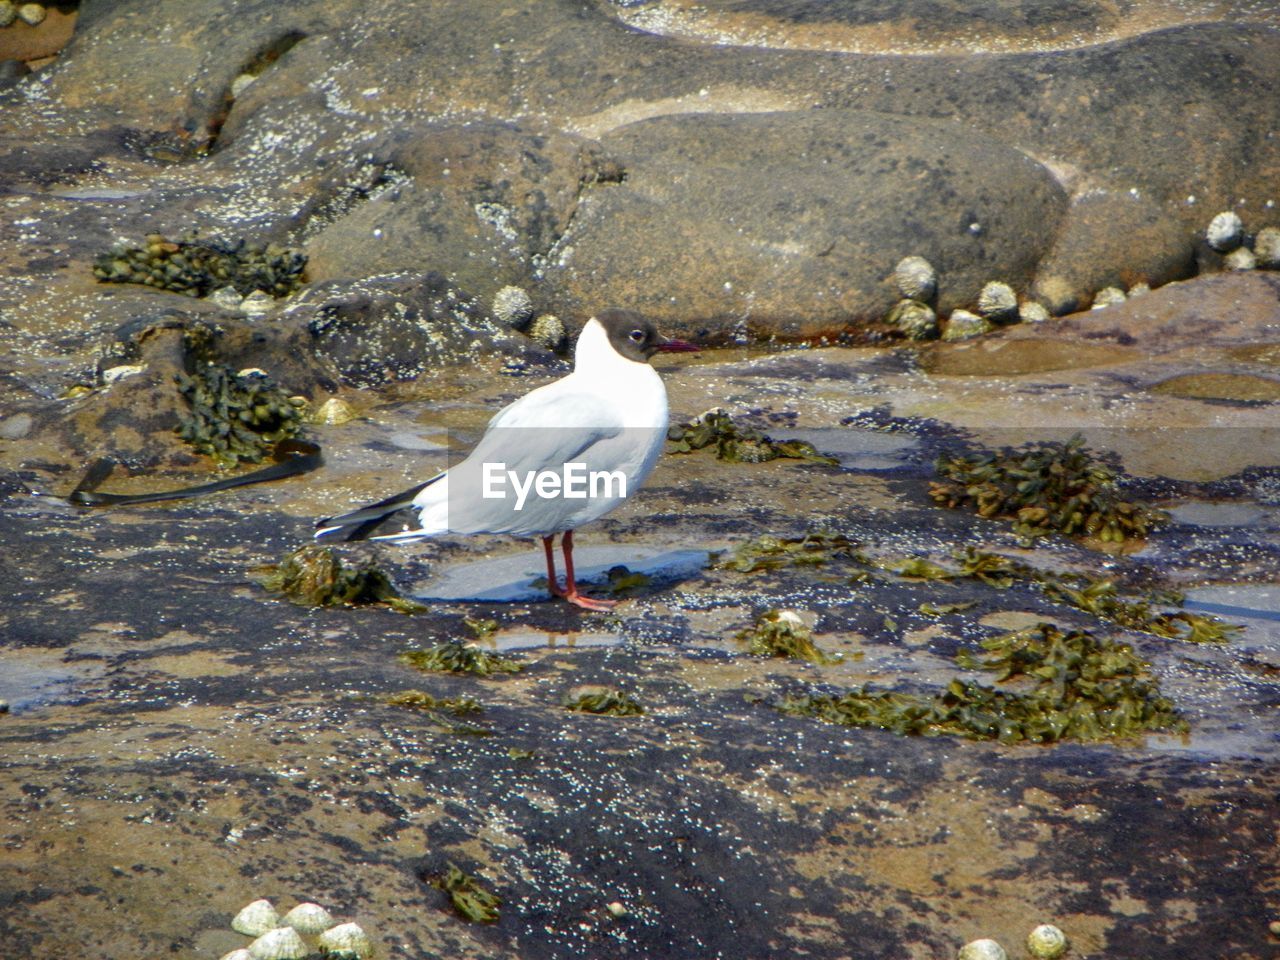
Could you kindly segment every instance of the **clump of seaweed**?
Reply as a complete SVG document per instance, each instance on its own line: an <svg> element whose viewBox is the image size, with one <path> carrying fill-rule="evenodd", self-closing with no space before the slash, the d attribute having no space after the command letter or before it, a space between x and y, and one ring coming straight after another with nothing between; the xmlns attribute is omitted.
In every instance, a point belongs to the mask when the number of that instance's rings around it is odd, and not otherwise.
<svg viewBox="0 0 1280 960"><path fill-rule="evenodd" d="M459 916L470 922L493 923L499 919L499 909L502 903L501 898L483 887L476 878L467 874L452 862L448 862L445 874L431 880L431 885L445 892L449 897L452 906Z"/></svg>
<svg viewBox="0 0 1280 960"><path fill-rule="evenodd" d="M599 715L622 716L632 716L644 714L644 708L638 701L613 687L591 685L576 688L566 693L562 700L562 705L568 710Z"/></svg>
<svg viewBox="0 0 1280 960"><path fill-rule="evenodd" d="M1108 579L1090 580L1076 588L1059 579L1045 582L1042 587L1046 596L1127 628L1154 634L1163 637L1197 643L1222 643L1236 638L1244 627L1226 623L1218 618L1181 610L1173 613L1152 610L1152 600L1143 598L1135 601L1122 600L1114 583ZM1180 605L1184 598L1175 594L1163 598Z"/></svg>
<svg viewBox="0 0 1280 960"><path fill-rule="evenodd" d="M782 458L799 459L830 465L839 465L837 460L819 453L813 445L804 441L776 441L754 429L735 423L728 413L719 409L713 409L688 422L672 426L668 433L668 439L673 445L669 451L673 453L687 453L710 446L715 445L717 459L731 462L756 463Z"/></svg>
<svg viewBox="0 0 1280 960"><path fill-rule="evenodd" d="M969 739L1045 743L1066 740L1087 741L1137 736L1149 732L1185 732L1189 727L1147 672L1149 664L1137 657L1128 645L1102 640L1085 630L1065 633L1052 624L1043 623L1032 628L991 638L981 644L989 655L980 659L965 651L957 658L962 666L995 672L997 682L1022 679L1035 682L1031 692L997 689L967 680L952 680L943 692L931 696L893 692L871 692L865 687L840 696L812 695L789 697L777 706L781 711L851 726L877 727L908 735L958 735Z"/></svg>
<svg viewBox="0 0 1280 960"><path fill-rule="evenodd" d="M411 709L421 713L437 726L452 734L475 736L490 736L494 734L490 728L472 723L455 723L446 718L446 713L458 718L479 714L483 712L479 703L471 697L460 697L438 698L424 691L412 689L387 696L385 702L391 705Z"/></svg>
<svg viewBox="0 0 1280 960"><path fill-rule="evenodd" d="M729 558L716 561L718 567L744 573L752 573L764 570L774 570L792 566L818 566L835 559L843 559L864 563L869 562L857 549L858 543L840 534L812 532L801 538L783 538L765 536L737 545Z"/></svg>
<svg viewBox="0 0 1280 960"><path fill-rule="evenodd" d="M497 673L515 673L523 669L524 665L507 657L491 653L461 641L453 640L436 644L426 649L412 649L401 654L400 659L414 668L424 672L436 672L487 676Z"/></svg>
<svg viewBox="0 0 1280 960"><path fill-rule="evenodd" d="M754 656L801 659L820 664L838 663L842 658L838 656L830 656L819 649L812 640L812 632L796 612L788 610L770 610L758 618L753 626L736 634L737 639L747 644L748 653Z"/></svg>
<svg viewBox="0 0 1280 960"><path fill-rule="evenodd" d="M621 596L629 596L639 592L651 585L653 578L644 573L632 571L623 564L609 568L606 572L608 583L608 589L611 594Z"/></svg>
<svg viewBox="0 0 1280 960"><path fill-rule="evenodd" d="M142 284L194 297L202 297L217 289L232 286L242 297L259 289L274 297L286 296L300 287L307 258L302 252L273 244L251 245L244 240L228 243L206 240L173 241L159 234L147 235L142 246L116 244L96 259L93 269L94 276L102 282Z"/></svg>
<svg viewBox="0 0 1280 960"><path fill-rule="evenodd" d="M388 577L371 563L352 568L345 567L331 548L308 544L286 554L279 563L264 568L265 576L258 582L267 590L281 594L292 602L305 606L321 606L383 604L398 612L409 614L421 612L427 608L402 596L395 588Z"/></svg>
<svg viewBox="0 0 1280 960"><path fill-rule="evenodd" d="M266 375L256 371L236 373L224 365L202 361L191 374L179 373L175 378L180 392L190 406L190 414L182 415L175 432L198 451L211 456L223 464L232 466L240 461L257 462L279 441L298 435L302 429L303 399L290 397Z"/></svg>
<svg viewBox="0 0 1280 960"><path fill-rule="evenodd" d="M1009 448L967 456L942 456L936 463L936 471L944 479L931 483L929 494L937 503L950 508L968 506L981 517L1012 519L1015 531L1028 542L1054 533L1095 538L1103 543L1122 544L1128 540L1143 540L1151 528L1168 520L1166 512L1123 499L1116 485L1116 474L1093 457L1079 434L1064 443L1036 443L1020 449Z"/></svg>

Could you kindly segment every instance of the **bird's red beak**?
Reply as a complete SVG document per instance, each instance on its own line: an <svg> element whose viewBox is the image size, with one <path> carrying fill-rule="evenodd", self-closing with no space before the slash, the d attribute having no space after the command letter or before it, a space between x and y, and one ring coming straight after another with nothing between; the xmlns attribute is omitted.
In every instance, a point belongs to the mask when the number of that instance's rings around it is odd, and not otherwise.
<svg viewBox="0 0 1280 960"><path fill-rule="evenodd" d="M657 350L661 352L699 352L699 348L689 342L677 339L663 338L655 344Z"/></svg>

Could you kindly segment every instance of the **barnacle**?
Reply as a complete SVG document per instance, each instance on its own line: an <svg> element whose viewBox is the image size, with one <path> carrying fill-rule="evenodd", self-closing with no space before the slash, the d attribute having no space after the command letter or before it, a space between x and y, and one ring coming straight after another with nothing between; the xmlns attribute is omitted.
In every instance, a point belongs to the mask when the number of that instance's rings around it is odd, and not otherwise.
<svg viewBox="0 0 1280 960"><path fill-rule="evenodd" d="M289 553L279 563L263 568L265 574L259 582L265 589L282 594L293 603L309 606L384 604L400 613L418 613L427 608L405 598L395 589L387 575L370 563L354 568L345 567L331 548L308 544Z"/></svg>

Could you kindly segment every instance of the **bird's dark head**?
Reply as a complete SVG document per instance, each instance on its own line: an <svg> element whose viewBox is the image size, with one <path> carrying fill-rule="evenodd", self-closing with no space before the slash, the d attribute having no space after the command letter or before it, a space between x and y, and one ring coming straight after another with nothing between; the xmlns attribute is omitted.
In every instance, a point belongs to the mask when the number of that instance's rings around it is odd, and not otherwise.
<svg viewBox="0 0 1280 960"><path fill-rule="evenodd" d="M650 320L638 312L621 309L608 309L596 314L595 319L604 330L613 349L625 358L638 362L648 362L656 352L688 352L697 351L697 347L682 340L670 339L661 335Z"/></svg>

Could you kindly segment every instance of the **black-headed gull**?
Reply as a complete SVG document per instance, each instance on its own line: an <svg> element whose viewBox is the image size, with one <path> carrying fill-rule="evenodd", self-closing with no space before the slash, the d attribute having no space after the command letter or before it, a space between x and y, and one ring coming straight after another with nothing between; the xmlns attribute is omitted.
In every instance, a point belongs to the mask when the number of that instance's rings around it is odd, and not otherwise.
<svg viewBox="0 0 1280 960"><path fill-rule="evenodd" d="M536 389L496 413L475 449L463 462L402 493L344 515L319 521L316 539L365 540L389 515L405 508L418 512L418 527L371 538L406 542L441 534L507 534L542 538L550 592L584 609L607 610L615 603L579 594L573 568L573 530L609 512L644 482L659 456L668 428L667 396L662 380L648 362L655 353L697 350L691 344L662 337L647 318L632 311L613 309L601 312L586 323L576 345L573 371L559 380ZM561 534L566 586L559 587L553 552L554 535Z"/></svg>

